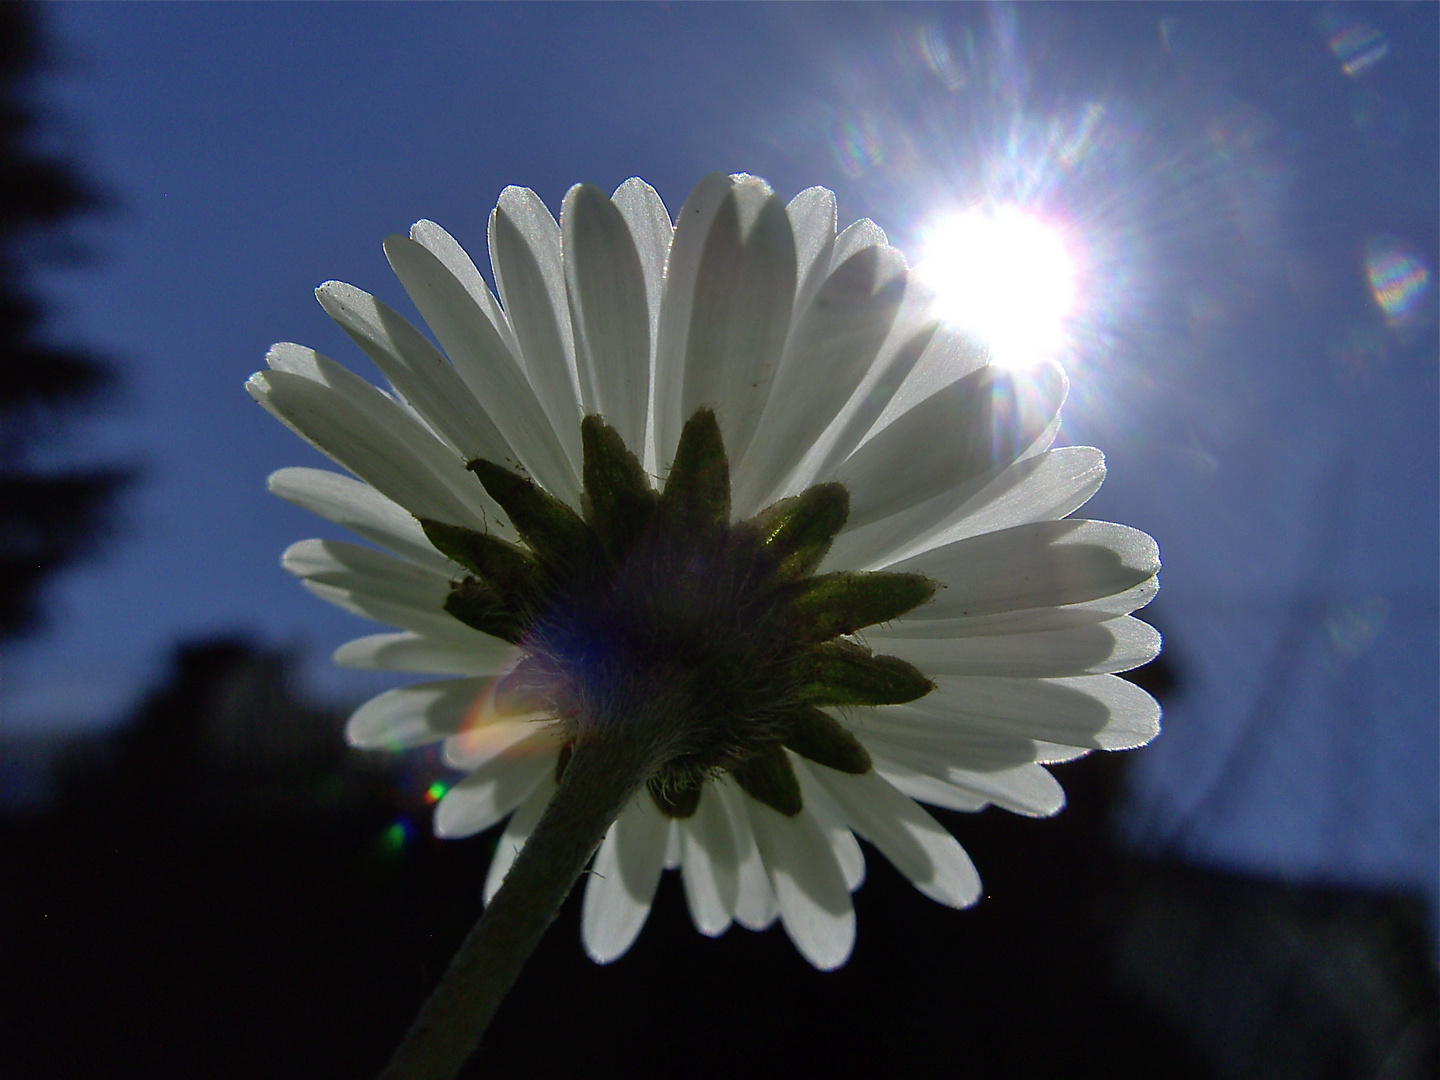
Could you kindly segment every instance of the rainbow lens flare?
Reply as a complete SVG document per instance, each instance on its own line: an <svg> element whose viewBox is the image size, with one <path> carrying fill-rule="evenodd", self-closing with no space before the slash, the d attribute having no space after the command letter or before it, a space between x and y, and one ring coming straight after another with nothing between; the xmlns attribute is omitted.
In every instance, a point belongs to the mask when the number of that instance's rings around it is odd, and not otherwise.
<svg viewBox="0 0 1440 1080"><path fill-rule="evenodd" d="M1364 254L1365 271L1373 298L1384 313L1389 324L1394 327L1411 324L1419 318L1432 275L1414 248L1395 237L1380 235L1366 238Z"/></svg>
<svg viewBox="0 0 1440 1080"><path fill-rule="evenodd" d="M1347 21L1337 16L1331 16L1324 20L1330 49L1341 63L1341 69L1347 76L1356 77L1371 68L1388 54L1389 44L1384 34L1375 28L1359 22Z"/></svg>

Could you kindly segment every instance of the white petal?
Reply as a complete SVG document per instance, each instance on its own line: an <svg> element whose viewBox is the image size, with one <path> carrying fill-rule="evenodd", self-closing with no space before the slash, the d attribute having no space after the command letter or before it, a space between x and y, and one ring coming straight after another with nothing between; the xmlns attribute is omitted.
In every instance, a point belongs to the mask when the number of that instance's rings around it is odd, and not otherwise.
<svg viewBox="0 0 1440 1080"><path fill-rule="evenodd" d="M866 644L879 653L901 657L930 675L981 675L1023 677L1049 677L1126 671L1149 662L1160 653L1160 635L1150 626L1130 616L1093 624L1039 633L951 638L921 638L893 636L883 632L867 633Z"/></svg>
<svg viewBox="0 0 1440 1080"><path fill-rule="evenodd" d="M846 817L823 786L819 784L811 770L821 768L791 752L786 751L800 785L805 812L812 814L826 835L848 890L853 894L865 881L865 863L863 853L854 835L848 826Z"/></svg>
<svg viewBox="0 0 1440 1080"><path fill-rule="evenodd" d="M1143 745L1159 734L1160 705L1139 686L1113 675L1104 674L1063 678L1019 678L936 676L937 690L905 706L882 706L881 713L934 718L974 732L1012 733L1039 740L1092 749L1128 749Z"/></svg>
<svg viewBox="0 0 1440 1080"><path fill-rule="evenodd" d="M558 755L556 740L543 730L531 734L481 765L450 789L436 806L433 825L435 836L443 838L460 838L473 835L491 826L507 815L527 797L546 773L553 775Z"/></svg>
<svg viewBox="0 0 1440 1080"><path fill-rule="evenodd" d="M698 271L686 349L682 417L706 405L715 408L731 461L743 460L770 393L789 328L796 285L796 261L793 237L784 204L762 180L740 175L712 222Z"/></svg>
<svg viewBox="0 0 1440 1080"><path fill-rule="evenodd" d="M642 267L646 288L648 309L652 318L651 337L655 337L655 323L658 319L665 280L665 273L674 231L669 214L656 190L639 178L631 178L620 185L612 195L612 200L629 227Z"/></svg>
<svg viewBox="0 0 1440 1080"><path fill-rule="evenodd" d="M823 476L832 475L838 464L851 454L868 433L919 360L938 347L937 342L954 337L933 317L934 297L917 279L908 276L899 310L872 366L827 430L815 440L815 444L777 494L777 498L799 493ZM978 359L970 366L979 367L982 360Z"/></svg>
<svg viewBox="0 0 1440 1080"><path fill-rule="evenodd" d="M579 430L581 415L578 380L562 262L560 228L534 191L513 186L503 190L490 220L490 252L497 289L519 346L524 370L577 475L581 465Z"/></svg>
<svg viewBox="0 0 1440 1080"><path fill-rule="evenodd" d="M353 640L339 647L332 658L337 665L353 668L472 676L497 673L514 661L516 649L508 643L457 624L459 629L467 632L473 640L461 640L458 634L453 638L438 638L411 633L376 634Z"/></svg>
<svg viewBox="0 0 1440 1080"><path fill-rule="evenodd" d="M629 949L646 920L664 864L669 822L644 792L623 810L600 846L589 874L582 906L582 936L587 954L596 962L604 964L616 960Z"/></svg>
<svg viewBox="0 0 1440 1080"><path fill-rule="evenodd" d="M315 380L281 370L254 374L246 384L251 396L322 452L416 515L472 528L484 526L487 518L483 490L452 452L395 403L373 388L373 397L366 401L346 396Z"/></svg>
<svg viewBox="0 0 1440 1080"><path fill-rule="evenodd" d="M303 585L314 594L351 612L421 634L444 639L472 640L473 633L442 609L451 586L448 577L372 549L337 541L305 540L292 545L282 556L282 566L301 577Z"/></svg>
<svg viewBox="0 0 1440 1080"><path fill-rule="evenodd" d="M481 698L465 716L460 733L445 738L442 748L442 759L448 767L461 771L474 770L494 759L514 755L532 756L551 752L558 753L561 743L560 731L547 714L499 715L488 704L489 698Z"/></svg>
<svg viewBox="0 0 1440 1080"><path fill-rule="evenodd" d="M940 752L940 748L916 744L904 745L862 735L861 740L870 751L877 768L888 774L896 766L938 779L983 803L991 803L1009 811L1027 816L1049 816L1058 812L1065 804L1064 792L1058 781L1038 763L1023 764L1001 769L993 769L985 765L977 769L966 768L966 755ZM949 805L938 798L933 800L936 805Z"/></svg>
<svg viewBox="0 0 1440 1080"><path fill-rule="evenodd" d="M982 772L968 773L963 770L952 769L946 776L950 783L989 799L994 805L1021 815L1037 817L1053 816L1065 806L1065 794L1059 782L1041 764L1037 763L998 773Z"/></svg>
<svg viewBox="0 0 1440 1080"><path fill-rule="evenodd" d="M656 348L662 299L669 256L674 230L669 214L656 191L639 178L630 178L617 189L611 198L627 223L640 260L646 291L650 348L648 368L650 391L647 401L647 425L642 445L630 447L639 455L646 471L653 476L658 474L655 449L654 411Z"/></svg>
<svg viewBox="0 0 1440 1080"><path fill-rule="evenodd" d="M1088 625L1109 620L1145 606L1158 593L1158 577L1152 576L1137 586L1087 602L1053 607L1029 608L978 615L930 619L925 618L927 607L922 607L893 624L884 627L886 637L949 638L1035 633Z"/></svg>
<svg viewBox="0 0 1440 1080"><path fill-rule="evenodd" d="M999 470L968 481L919 504L841 535L826 560L827 565L881 570L899 560L961 539L1022 524L1063 518L1083 505L1099 489L1105 475L1103 454L1091 447L1066 447L1023 458Z"/></svg>
<svg viewBox="0 0 1440 1080"><path fill-rule="evenodd" d="M690 193L678 216L668 260L656 339L653 412L654 448L658 463L650 466L652 473L668 469L687 415L682 415L682 398L685 376L685 364L692 314L695 305L697 276L706 248L706 239L718 211L729 197L733 182L729 176L716 173L705 176Z"/></svg>
<svg viewBox="0 0 1440 1080"><path fill-rule="evenodd" d="M395 238L385 249L391 266L473 397L481 402L521 465L541 486L561 498L578 505L579 465L571 460L528 380L520 360L465 283L427 247ZM578 446L578 417L571 425Z"/></svg>
<svg viewBox="0 0 1440 1080"><path fill-rule="evenodd" d="M1085 504L1101 486L1106 474L1104 455L1093 447L1074 446L1049 450L1025 459L1006 469L994 483L967 501L926 543L931 547L1017 525L1064 518Z"/></svg>
<svg viewBox="0 0 1440 1080"><path fill-rule="evenodd" d="M856 924L851 898L828 839L813 815L803 811L789 818L747 796L743 799L765 867L779 905L781 920L788 936L804 958L819 970L833 970L844 964L853 950Z"/></svg>
<svg viewBox="0 0 1440 1080"><path fill-rule="evenodd" d="M692 921L703 934L714 938L724 933L731 924L738 897L738 856L733 827L714 784L702 785L700 800L695 814L679 823L681 840L682 882Z"/></svg>
<svg viewBox="0 0 1440 1080"><path fill-rule="evenodd" d="M735 903L735 921L748 930L760 931L769 927L779 915L778 902L767 875L744 804L746 798L727 776L711 783L732 825L737 851L737 895Z"/></svg>
<svg viewBox="0 0 1440 1080"><path fill-rule="evenodd" d="M599 189L590 185L575 185L566 196L561 216L564 266L584 413L602 415L633 452L643 449L650 394L650 316L644 270L628 225L618 207Z"/></svg>
<svg viewBox="0 0 1440 1080"><path fill-rule="evenodd" d="M957 908L972 905L980 896L980 881L973 865L955 838L914 802L873 771L862 775L848 775L816 765L812 771L838 804L847 824L880 850L893 865L923 893L941 903Z"/></svg>
<svg viewBox="0 0 1440 1080"><path fill-rule="evenodd" d="M946 809L973 813L990 805L989 799L976 793L958 788L946 781L877 757L872 759L874 771L883 777L905 795L918 801Z"/></svg>
<svg viewBox="0 0 1440 1080"><path fill-rule="evenodd" d="M737 517L748 517L772 500L774 492L836 416L874 364L878 352L892 326L904 294L905 270L903 258L891 247L869 247L842 263L824 282L810 305L798 316L775 373L771 393L750 446L734 471L733 505Z"/></svg>
<svg viewBox="0 0 1440 1080"><path fill-rule="evenodd" d="M918 545L903 554L916 553L969 537L1018 525L1064 518L1080 508L1098 491L1106 475L1103 453L1092 447L1064 447L1026 456L1003 472L995 481L970 499ZM894 552L890 559L898 558L902 553Z"/></svg>
<svg viewBox="0 0 1440 1080"><path fill-rule="evenodd" d="M510 456L508 445L485 410L467 388L454 368L424 336L391 308L359 289L333 280L321 286L315 294L326 311L367 354L395 388L424 418L428 425L455 447L467 461L478 457L500 462ZM396 235L386 240L386 249L413 242Z"/></svg>
<svg viewBox="0 0 1440 1080"><path fill-rule="evenodd" d="M862 433L868 436L882 430L907 412L936 393L988 365L991 359L988 345L964 328L943 324L937 328L933 338L899 383L874 420L873 427ZM928 296L933 301L934 293L912 277L911 284L917 291L917 300Z"/></svg>
<svg viewBox="0 0 1440 1080"><path fill-rule="evenodd" d="M661 321L657 373L678 358L683 366L677 413L684 419L703 406L715 408L731 461L741 461L768 396L790 322L795 289L795 248L785 207L764 182L748 176L737 176L706 224L703 240L695 244L690 205L703 195L704 182L692 195L678 225ZM662 467L673 455L673 442L659 441ZM669 410L669 398L657 398L657 409ZM663 380L657 390L670 394Z"/></svg>
<svg viewBox="0 0 1440 1080"><path fill-rule="evenodd" d="M897 748L905 755L919 754L969 771L992 772L1003 771L1033 762L1050 763L1069 761L1089 753L1091 748L1033 739L1012 731L990 729L966 723L944 713L922 713L897 707L872 710L869 714L843 718L841 722L883 754Z"/></svg>
<svg viewBox="0 0 1440 1080"><path fill-rule="evenodd" d="M451 634L456 620L439 608L429 603L416 604L379 599L363 590L354 590L309 580L302 580L302 585L313 594L345 610L380 623L430 637L445 638Z"/></svg>
<svg viewBox="0 0 1440 1080"><path fill-rule="evenodd" d="M333 393L366 424L378 429L382 437L371 448L385 452L384 440L399 440L407 452L423 462L425 472L436 480L469 511L469 516L483 523L493 515L495 506L473 476L466 471L459 455L439 439L427 424L406 402L393 399L343 366L310 348L290 343L277 343L265 355L272 379L287 375L299 376ZM301 432L317 444L323 442L307 432ZM323 452L332 453L325 445L319 445ZM263 379L255 390L264 390ZM425 478L417 476L416 484Z"/></svg>
<svg viewBox="0 0 1440 1080"><path fill-rule="evenodd" d="M965 539L892 564L889 571L922 574L942 585L932 600L906 616L907 621L992 615L1014 610L1084 603L1131 589L1159 572L1159 548L1147 534L1113 523L1066 519L1060 521L1034 523Z"/></svg>
<svg viewBox="0 0 1440 1080"><path fill-rule="evenodd" d="M347 740L351 745L366 749L378 748L401 749L431 743L460 730L477 699L486 688L490 680L479 678L465 678L410 685L389 690L361 705L348 720L345 730Z"/></svg>
<svg viewBox="0 0 1440 1080"><path fill-rule="evenodd" d="M883 229L870 219L862 218L853 223L844 230L837 239L831 257L831 269L838 267L857 253L867 248L888 246L888 239Z"/></svg>
<svg viewBox="0 0 1440 1080"><path fill-rule="evenodd" d="M483 902L489 904L543 815L556 790L553 767L550 772L542 775L532 790L518 806L496 844L484 885Z"/></svg>
<svg viewBox="0 0 1440 1080"><path fill-rule="evenodd" d="M678 821L669 818L667 827L665 853L663 864L663 870L679 870L682 861L680 832Z"/></svg>
<svg viewBox="0 0 1440 1080"><path fill-rule="evenodd" d="M272 473L267 482L268 489L280 498L351 530L366 539L381 545L413 562L448 576L461 573L461 568L435 550L414 517L400 506L363 482L329 471L291 466Z"/></svg>
<svg viewBox="0 0 1440 1080"><path fill-rule="evenodd" d="M824 187L815 186L799 193L786 207L796 245L797 287L795 310L799 312L806 310L830 272L830 262L836 238L837 212L835 194Z"/></svg>
<svg viewBox="0 0 1440 1080"><path fill-rule="evenodd" d="M281 564L289 572L303 579L335 586L393 603L407 604L427 611L440 612L451 588L449 577L374 549L342 541L307 539L291 544L282 555Z"/></svg>
<svg viewBox="0 0 1440 1080"><path fill-rule="evenodd" d="M422 219L411 227L410 238L435 256L449 273L457 280L503 342L506 349L513 357L518 357L519 351L507 318L470 256L456 240L438 224Z"/></svg>
<svg viewBox="0 0 1440 1080"><path fill-rule="evenodd" d="M854 529L915 505L1012 462L1045 430L1064 400L1066 384L1063 372L1053 363L1021 375L987 367L962 378L914 407L871 437L835 470L835 478L845 483L850 493L850 516L846 525Z"/></svg>
<svg viewBox="0 0 1440 1080"><path fill-rule="evenodd" d="M945 773L934 771L941 766L977 772L1002 772L1033 763L1040 751L1033 739L1014 733L975 731L933 715L901 712L894 707L850 724L857 736L872 753L939 775Z"/></svg>

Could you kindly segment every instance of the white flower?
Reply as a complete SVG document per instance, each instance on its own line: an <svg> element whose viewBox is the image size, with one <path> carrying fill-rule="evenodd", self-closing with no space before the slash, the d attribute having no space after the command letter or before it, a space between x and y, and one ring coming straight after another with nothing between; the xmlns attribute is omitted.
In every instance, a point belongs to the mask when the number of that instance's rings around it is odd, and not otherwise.
<svg viewBox="0 0 1440 1080"><path fill-rule="evenodd" d="M836 236L833 193L813 187L785 205L756 177L711 175L692 192L675 224L651 187L633 178L609 197L585 185L567 193L559 225L532 191L507 187L490 219L489 246L498 302L461 246L428 220L384 243L392 267L444 352L370 294L334 281L317 290L322 305L390 380L383 392L310 348L277 344L247 388L273 414L358 478L300 467L272 475L270 489L383 548L312 539L290 547L283 564L317 595L400 630L350 641L335 654L339 664L452 676L383 693L353 714L346 733L356 746L406 748L444 739L447 762L470 773L439 801L434 830L444 837L470 836L510 816L485 883L488 903L551 798L567 732L552 700L500 706L507 671L539 649L523 625L505 641L461 622L453 593L476 581L437 535L517 540L517 529L467 464L478 459L515 470L570 507L583 508L582 417L601 416L662 486L689 419L711 408L728 458L732 522L748 520L779 500L836 481L848 492L848 517L815 572L881 570L938 586L933 598L903 615L857 618L832 648L930 678L898 704L829 708L834 746L798 753L770 730L768 749L798 782L798 806L736 780L743 751L700 760L694 812L652 785L622 811L597 852L582 906L585 948L600 963L623 955L644 924L661 871L679 867L693 921L705 935L781 922L805 958L824 970L846 961L856 932L850 896L865 876L859 837L868 840L928 897L958 908L977 900L980 880L960 845L916 803L973 811L991 803L1028 816L1055 814L1065 796L1043 764L1145 743L1158 732L1159 706L1143 691L1113 675L1155 657L1159 635L1130 615L1156 593L1159 551L1147 535L1115 524L1068 519L1101 485L1104 458L1091 447L1051 448L1067 383L1055 365L1015 376L986 365L983 348L929 318L927 298L879 227L863 219Z"/></svg>

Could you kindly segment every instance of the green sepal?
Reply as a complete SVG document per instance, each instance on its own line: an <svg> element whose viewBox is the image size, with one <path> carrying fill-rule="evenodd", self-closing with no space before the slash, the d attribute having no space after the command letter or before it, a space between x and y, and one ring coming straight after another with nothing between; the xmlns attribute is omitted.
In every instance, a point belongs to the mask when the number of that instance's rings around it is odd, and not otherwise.
<svg viewBox="0 0 1440 1080"><path fill-rule="evenodd" d="M800 706L781 721L786 730L782 740L785 747L815 763L846 773L860 775L869 771L872 766L870 755L857 738L833 717L813 706Z"/></svg>
<svg viewBox="0 0 1440 1080"><path fill-rule="evenodd" d="M466 625L511 643L519 643L524 633L524 620L520 614L511 609L497 590L474 576L453 583L444 604L444 610Z"/></svg>
<svg viewBox="0 0 1440 1080"><path fill-rule="evenodd" d="M534 559L520 547L490 535L422 517L419 522L427 538L438 551L480 577L499 591L509 602L514 603L526 597L533 585L536 566Z"/></svg>
<svg viewBox="0 0 1440 1080"><path fill-rule="evenodd" d="M564 566L589 554L594 542L594 535L580 516L570 506L546 492L531 481L501 466L482 459L475 459L466 465L477 476L487 492L504 510L517 530L539 560L552 566Z"/></svg>
<svg viewBox="0 0 1440 1080"><path fill-rule="evenodd" d="M778 572L784 578L794 580L810 574L821 561L848 517L849 504L848 493L840 482L815 485L798 495L781 500L762 511L754 520L761 533L765 547L779 562Z"/></svg>
<svg viewBox="0 0 1440 1080"><path fill-rule="evenodd" d="M627 448L618 432L594 415L583 418L581 426L583 457L583 486L582 505L585 519L599 536L602 545L612 560L619 563L648 524L658 499L635 455Z"/></svg>
<svg viewBox="0 0 1440 1080"><path fill-rule="evenodd" d="M838 572L809 578L799 584L791 603L796 633L800 640L820 642L872 625L894 620L930 598L936 589L935 583L921 575L883 572Z"/></svg>
<svg viewBox="0 0 1440 1080"><path fill-rule="evenodd" d="M743 790L758 801L787 816L796 816L802 808L802 799L798 781L781 745L777 743L769 743L756 755L728 768Z"/></svg>
<svg viewBox="0 0 1440 1080"><path fill-rule="evenodd" d="M691 784L677 788L661 781L659 777L652 777L647 784L650 796L662 814L673 819L684 819L693 816L697 811L701 793L700 784Z"/></svg>
<svg viewBox="0 0 1440 1080"><path fill-rule="evenodd" d="M682 431L660 502L663 511L700 532L727 527L730 517L730 487L728 463L718 423L712 410L702 407L687 421Z"/></svg>
<svg viewBox="0 0 1440 1080"><path fill-rule="evenodd" d="M933 682L911 664L896 657L872 654L868 649L850 642L839 641L822 644L809 650L797 664L803 680L798 692L800 700L813 705L847 705L868 706L905 703L923 697L934 688Z"/></svg>

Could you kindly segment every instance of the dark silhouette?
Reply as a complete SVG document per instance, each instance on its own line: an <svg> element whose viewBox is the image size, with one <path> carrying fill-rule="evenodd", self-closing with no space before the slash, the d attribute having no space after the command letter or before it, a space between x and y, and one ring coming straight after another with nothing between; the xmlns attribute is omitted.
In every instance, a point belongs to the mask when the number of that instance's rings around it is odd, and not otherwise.
<svg viewBox="0 0 1440 1080"><path fill-rule="evenodd" d="M569 900L463 1075L470 1077L697 1077L896 1076L1330 1078L1423 1080L1435 1074L1436 987L1417 904L1404 898L1288 885L1129 856L1113 844L1109 820L1125 756L1099 755L1058 767L1070 804L1055 820L1034 821L999 811L939 815L971 851L987 893L973 910L955 913L923 898L870 849L867 881L855 896L860 934L852 961L833 975L813 972L776 927L761 935L735 929L713 942L692 929L677 876L664 875L649 921L629 954L603 969L586 959L579 942L579 889ZM307 706L291 689L288 658L232 639L183 645L170 675L110 739L74 748L57 778L58 798L47 814L0 822L0 1075L61 1079L89 1077L362 1078L376 1074L479 912L481 885L497 833L443 843L429 837L430 782L450 778L433 753L363 755L344 747L340 712ZM1137 676L1151 687L1177 687L1177 675L1160 665Z"/></svg>
<svg viewBox="0 0 1440 1080"><path fill-rule="evenodd" d="M57 346L44 340L45 306L34 294L30 271L39 261L77 260L82 254L64 229L78 215L103 209L106 200L72 162L34 149L46 128L45 118L27 99L28 84L47 62L33 7L22 3L0 3L0 639L17 635L41 621L38 593L49 576L93 550L105 534L116 495L128 474L119 468L43 469L33 465L34 452L57 437L78 407L97 403L113 386L113 375L97 358L82 350Z"/></svg>

